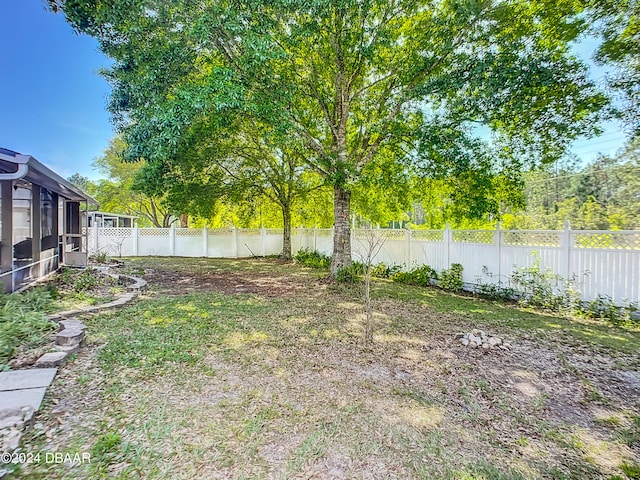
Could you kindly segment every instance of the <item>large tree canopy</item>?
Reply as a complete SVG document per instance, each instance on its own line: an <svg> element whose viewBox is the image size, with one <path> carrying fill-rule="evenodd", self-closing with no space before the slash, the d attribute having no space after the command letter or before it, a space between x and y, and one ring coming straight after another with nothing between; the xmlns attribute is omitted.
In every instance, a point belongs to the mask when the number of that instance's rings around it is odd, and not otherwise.
<svg viewBox="0 0 640 480"><path fill-rule="evenodd" d="M203 119L224 125L237 116L250 117L271 126L273 143L297 150L308 167L322 176L334 189L334 252L332 272L350 261L350 195L370 166L434 162L428 148L420 147L416 132L441 128L477 136L487 130L506 147L500 162L525 155L531 162L555 160L574 137L590 133L606 100L588 79L585 66L570 53L569 45L586 27L580 1L516 0L264 0L225 2L206 0L94 0L90 1L68 0L61 3L65 15L76 29L97 37L104 52L116 61L106 73L113 86L110 108L129 143L128 157L159 161L174 157L193 125ZM469 163L471 169L489 168L483 162Z"/></svg>

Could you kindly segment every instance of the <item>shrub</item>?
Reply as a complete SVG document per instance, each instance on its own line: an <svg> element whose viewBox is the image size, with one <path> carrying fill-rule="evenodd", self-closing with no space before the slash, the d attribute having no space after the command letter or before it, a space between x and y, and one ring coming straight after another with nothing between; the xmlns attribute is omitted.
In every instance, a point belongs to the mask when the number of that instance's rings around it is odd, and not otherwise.
<svg viewBox="0 0 640 480"><path fill-rule="evenodd" d="M339 268L336 272L336 280L340 283L350 283L352 284L357 282L360 280L360 276L364 273L364 265L358 262L353 262L348 266L344 266Z"/></svg>
<svg viewBox="0 0 640 480"><path fill-rule="evenodd" d="M396 282L419 286L430 286L432 281L433 280L437 280L438 276L434 269L427 265L421 265L407 272L402 272L400 271L392 274L391 279Z"/></svg>
<svg viewBox="0 0 640 480"><path fill-rule="evenodd" d="M462 290L463 286L462 274L463 270L463 266L457 263L453 263L449 269L445 269L439 274L438 284L442 289L456 292Z"/></svg>
<svg viewBox="0 0 640 480"><path fill-rule="evenodd" d="M64 267L62 270L59 277L59 281L71 288L74 292L78 293L95 288L95 287L104 283L104 279L99 274L97 270L92 268L88 268L81 270L73 269Z"/></svg>
<svg viewBox="0 0 640 480"><path fill-rule="evenodd" d="M389 278L400 271L401 267L400 265L396 265L388 266L384 263L379 263L379 264L371 266L370 273L372 277L383 278Z"/></svg>
<svg viewBox="0 0 640 480"><path fill-rule="evenodd" d="M97 263L102 264L104 264L108 262L108 255L106 251L96 251L92 256L93 260Z"/></svg>
<svg viewBox="0 0 640 480"><path fill-rule="evenodd" d="M296 253L294 257L297 262L303 265L311 268L324 269L328 269L331 264L331 257L324 255L317 251L305 248L300 250Z"/></svg>
<svg viewBox="0 0 640 480"><path fill-rule="evenodd" d="M577 314L594 319L605 320L614 325L622 325L633 322L632 313L637 309L637 305L633 304L626 306L621 306L617 305L613 302L612 298L606 295L598 295L595 299L588 302L581 303L577 309Z"/></svg>
<svg viewBox="0 0 640 480"><path fill-rule="evenodd" d="M542 308L558 312L572 313L580 309L580 292L575 288L576 277L567 280L560 275L554 273L549 269L543 271L540 267L539 257L536 256L532 267L522 267L512 274L512 280L522 293L520 301L523 305Z"/></svg>

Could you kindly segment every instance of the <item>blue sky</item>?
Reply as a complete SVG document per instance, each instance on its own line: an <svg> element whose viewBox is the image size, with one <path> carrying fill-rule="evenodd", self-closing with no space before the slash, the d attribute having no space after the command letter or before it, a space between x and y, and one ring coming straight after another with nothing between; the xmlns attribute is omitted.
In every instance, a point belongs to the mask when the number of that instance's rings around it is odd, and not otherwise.
<svg viewBox="0 0 640 480"><path fill-rule="evenodd" d="M0 30L3 36L0 45L0 146L33 156L66 178L76 172L95 178L99 175L91 167L93 160L106 148L113 133L106 107L109 85L98 73L100 68L108 65L108 61L98 50L96 41L90 37L75 35L62 16L47 12L42 0L5 0L0 3Z"/></svg>
<svg viewBox="0 0 640 480"><path fill-rule="evenodd" d="M95 39L74 34L62 16L47 12L43 0L5 0L0 5L0 30L2 34L0 45L0 146L31 155L66 177L78 172L91 178L100 176L92 167L92 162L106 148L113 133L106 107L109 86L98 73L100 68L108 65L108 61L99 51ZM573 151L585 160L592 159L599 152L611 154L622 146L625 137L619 124L611 123L605 126L605 133L599 138L576 142ZM584 41L580 49L580 56L588 60L595 46L595 41ZM593 78L602 78L604 69L593 67Z"/></svg>

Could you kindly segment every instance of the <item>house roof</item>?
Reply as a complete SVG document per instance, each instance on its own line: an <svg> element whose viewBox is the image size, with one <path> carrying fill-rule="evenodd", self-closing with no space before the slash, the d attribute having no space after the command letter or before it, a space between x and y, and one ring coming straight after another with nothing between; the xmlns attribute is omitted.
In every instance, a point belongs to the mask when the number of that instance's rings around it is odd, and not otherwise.
<svg viewBox="0 0 640 480"><path fill-rule="evenodd" d="M92 216L96 216L111 217L116 218L114 217L123 218L128 218L135 219L140 218L137 216L129 215L111 212L97 211L92 210L87 212L87 215Z"/></svg>
<svg viewBox="0 0 640 480"><path fill-rule="evenodd" d="M43 164L33 157L29 155L24 155L8 149L0 147L0 180L19 179L21 178L46 188L51 191L56 193L69 200L82 202L86 201L90 204L98 206L98 202L90 196Z"/></svg>

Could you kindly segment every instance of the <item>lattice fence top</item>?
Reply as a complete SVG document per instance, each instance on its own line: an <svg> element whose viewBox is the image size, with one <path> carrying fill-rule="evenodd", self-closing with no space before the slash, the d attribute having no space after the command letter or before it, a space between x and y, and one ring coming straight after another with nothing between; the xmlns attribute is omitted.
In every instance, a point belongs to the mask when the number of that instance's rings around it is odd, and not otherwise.
<svg viewBox="0 0 640 480"><path fill-rule="evenodd" d="M234 230L235 229L229 228L218 228L214 229L209 229L208 231L208 235L211 236L229 236L233 234Z"/></svg>
<svg viewBox="0 0 640 480"><path fill-rule="evenodd" d="M440 242L444 241L444 231L440 230L411 230L411 236L413 240L421 241L434 242Z"/></svg>
<svg viewBox="0 0 640 480"><path fill-rule="evenodd" d="M283 234L283 229L265 229L265 234L268 235L273 235L282 236Z"/></svg>
<svg viewBox="0 0 640 480"><path fill-rule="evenodd" d="M316 229L315 234L319 237L333 237L333 229Z"/></svg>
<svg viewBox="0 0 640 480"><path fill-rule="evenodd" d="M382 230L366 229L356 229L351 231L355 238L362 239L377 238L383 235Z"/></svg>
<svg viewBox="0 0 640 480"><path fill-rule="evenodd" d="M147 236L166 237L170 236L170 228L142 228L138 230L141 237Z"/></svg>
<svg viewBox="0 0 640 480"><path fill-rule="evenodd" d="M297 228L293 231L293 235L300 236L302 236L313 237L314 233L314 229L310 228Z"/></svg>
<svg viewBox="0 0 640 480"><path fill-rule="evenodd" d="M452 241L460 243L472 243L489 244L493 243L494 235L494 231L488 230L456 230L452 232Z"/></svg>
<svg viewBox="0 0 640 480"><path fill-rule="evenodd" d="M502 239L504 245L525 246L543 246L558 247L560 246L561 232L541 232L519 231L504 231Z"/></svg>
<svg viewBox="0 0 640 480"><path fill-rule="evenodd" d="M198 237L202 237L203 233L202 229L190 228L175 228L176 236Z"/></svg>
<svg viewBox="0 0 640 480"><path fill-rule="evenodd" d="M99 231L98 235L102 237L127 237L132 235L133 229L128 227L101 227Z"/></svg>
<svg viewBox="0 0 640 480"><path fill-rule="evenodd" d="M404 240L406 239L407 231L405 230L385 229L381 229L380 232L383 237L389 240Z"/></svg>
<svg viewBox="0 0 640 480"><path fill-rule="evenodd" d="M245 229L238 229L238 235L245 236L261 236L261 229L251 229L247 228Z"/></svg>
<svg viewBox="0 0 640 480"><path fill-rule="evenodd" d="M640 232L626 232L622 233L610 232L606 233L594 232L587 232L583 233L572 233L575 248L604 249L635 250L640 250Z"/></svg>

